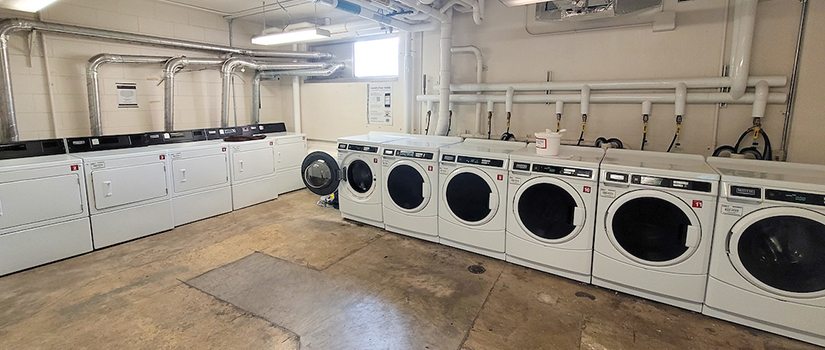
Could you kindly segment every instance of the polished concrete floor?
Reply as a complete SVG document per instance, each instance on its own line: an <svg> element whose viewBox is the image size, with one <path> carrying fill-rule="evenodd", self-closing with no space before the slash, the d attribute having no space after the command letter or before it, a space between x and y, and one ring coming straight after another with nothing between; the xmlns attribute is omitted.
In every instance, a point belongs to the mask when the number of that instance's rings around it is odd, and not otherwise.
<svg viewBox="0 0 825 350"><path fill-rule="evenodd" d="M476 349L811 349L816 347L679 309L579 283L455 249L394 234L341 219L337 211L316 206L317 196L300 190L270 202L93 253L0 278L0 349ZM484 267L485 273L473 274L467 270L472 264Z"/></svg>

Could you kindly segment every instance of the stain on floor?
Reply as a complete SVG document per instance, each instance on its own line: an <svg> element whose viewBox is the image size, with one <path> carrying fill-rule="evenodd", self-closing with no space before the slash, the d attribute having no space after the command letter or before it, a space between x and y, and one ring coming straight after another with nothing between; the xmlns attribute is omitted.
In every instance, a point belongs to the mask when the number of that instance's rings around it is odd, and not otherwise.
<svg viewBox="0 0 825 350"><path fill-rule="evenodd" d="M706 316L584 284L436 244L421 241L341 219L338 211L316 206L317 197L306 191L297 191L275 200L110 248L0 278L0 349L457 349L763 349L817 349L812 345L711 318ZM484 267L484 274L472 274L473 265Z"/></svg>

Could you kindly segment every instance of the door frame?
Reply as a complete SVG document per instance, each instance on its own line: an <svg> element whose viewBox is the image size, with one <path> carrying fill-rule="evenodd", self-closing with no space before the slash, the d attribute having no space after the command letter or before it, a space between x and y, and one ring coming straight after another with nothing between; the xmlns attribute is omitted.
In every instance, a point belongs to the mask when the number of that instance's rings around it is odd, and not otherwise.
<svg viewBox="0 0 825 350"><path fill-rule="evenodd" d="M491 221L496 215L500 208L500 194L497 186L489 174L479 169L472 167L461 167L456 169L455 169L446 177L444 182L441 187L441 198L448 213L456 220L460 223L469 226L481 226ZM483 219L475 222L469 222L462 219L456 215L450 207L448 200L447 202L446 191L448 186L454 177L466 173L470 173L478 176L483 179L487 183L491 190L489 204L490 213Z"/></svg>
<svg viewBox="0 0 825 350"><path fill-rule="evenodd" d="M547 176L541 176L530 179L522 184L515 193L512 205L512 210L517 223L526 234L540 242L554 244L561 244L572 240L579 236L586 225L587 219L587 210L584 201L572 185L560 179ZM577 209L581 214L578 215L574 214L574 223L575 229L567 235L558 239L547 239L537 236L528 229L524 224L518 209L518 203L525 191L531 187L540 184L549 184L559 187L570 195L576 203ZM578 221L576 216L579 217Z"/></svg>
<svg viewBox="0 0 825 350"><path fill-rule="evenodd" d="M390 165L385 173L383 174L384 190L387 194L393 207L401 211L408 213L417 213L423 210L430 202L432 197L433 187L428 174L424 169L423 166L416 162L408 160L397 160ZM401 166L405 166L406 165L411 167L416 170L423 179L422 192L423 200L420 205L412 209L401 208L392 198L389 192L390 189L388 184L389 176L393 170Z"/></svg>

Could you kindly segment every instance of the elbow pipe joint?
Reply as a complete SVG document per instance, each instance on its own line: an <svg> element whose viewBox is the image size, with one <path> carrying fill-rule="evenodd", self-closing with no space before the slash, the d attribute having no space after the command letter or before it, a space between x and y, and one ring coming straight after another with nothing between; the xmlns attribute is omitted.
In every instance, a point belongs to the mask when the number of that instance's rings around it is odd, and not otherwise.
<svg viewBox="0 0 825 350"><path fill-rule="evenodd" d="M753 107L752 116L754 118L760 118L764 117L768 98L769 88L768 83L764 81L757 82L755 93L755 99Z"/></svg>

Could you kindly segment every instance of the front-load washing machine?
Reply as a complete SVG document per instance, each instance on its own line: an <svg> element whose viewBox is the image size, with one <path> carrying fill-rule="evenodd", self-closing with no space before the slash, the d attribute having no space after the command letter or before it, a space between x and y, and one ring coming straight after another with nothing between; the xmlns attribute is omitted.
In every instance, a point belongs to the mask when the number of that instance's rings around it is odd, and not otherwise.
<svg viewBox="0 0 825 350"><path fill-rule="evenodd" d="M384 144L382 167L383 179L383 216L386 230L438 243L438 172L439 148L445 146L462 142L463 138L440 136L412 136L411 138L390 142Z"/></svg>
<svg viewBox="0 0 825 350"><path fill-rule="evenodd" d="M717 158L710 158L707 162L721 173L722 181L704 310L704 314L823 346L825 341L825 166Z"/></svg>
<svg viewBox="0 0 825 350"><path fill-rule="evenodd" d="M507 231L505 249L506 261L590 284L594 227L595 223L599 168L604 152L602 148L561 146L558 156L536 155L536 145L531 143L528 147L514 152L510 156L510 170L508 194Z"/></svg>
<svg viewBox="0 0 825 350"><path fill-rule="evenodd" d="M505 259L505 226L507 202L507 190L509 157L512 152L526 147L527 143L476 139L467 139L463 143L442 147L439 171L440 198L439 203L439 243L503 260Z"/></svg>
<svg viewBox="0 0 825 350"><path fill-rule="evenodd" d="M338 161L328 153L319 151L309 154L304 160L302 166L303 181L310 191L319 195L329 195L338 190L339 207L343 218L352 220L378 227L384 228L382 201L382 157L383 143L409 138L409 135L376 133L342 138L338 139Z"/></svg>
<svg viewBox="0 0 825 350"><path fill-rule="evenodd" d="M88 252L93 249L86 193L86 184L82 160L66 155L64 139L28 141L0 144L0 276Z"/></svg>
<svg viewBox="0 0 825 350"><path fill-rule="evenodd" d="M274 140L274 151L277 173L278 183L277 193L281 194L301 189L305 187L302 180L301 171L301 166L303 161L307 155L307 143L306 134L295 133L286 131L286 127L284 123L269 123L265 124L259 124L251 126L255 134L261 134L266 135L268 139Z"/></svg>
<svg viewBox="0 0 825 350"><path fill-rule="evenodd" d="M68 139L69 149L74 156L83 160L85 171L94 247L97 249L168 230L175 226L172 211L168 154L166 150L146 146L146 133L138 135L119 135Z"/></svg>
<svg viewBox="0 0 825 350"><path fill-rule="evenodd" d="M592 278L593 284L698 312L703 306L719 181L719 176L705 161L704 157L696 155L609 149L601 164L600 185L596 221Z"/></svg>

